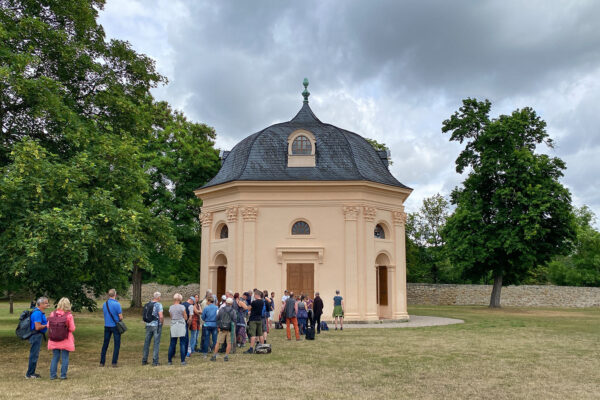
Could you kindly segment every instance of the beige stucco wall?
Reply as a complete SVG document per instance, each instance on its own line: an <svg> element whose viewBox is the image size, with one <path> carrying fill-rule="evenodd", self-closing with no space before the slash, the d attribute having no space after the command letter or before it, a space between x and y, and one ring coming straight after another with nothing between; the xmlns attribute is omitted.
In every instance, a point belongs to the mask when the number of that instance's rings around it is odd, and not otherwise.
<svg viewBox="0 0 600 400"><path fill-rule="evenodd" d="M345 300L346 320L408 319L406 308L405 216L403 202L411 191L368 182L243 182L239 181L196 191L197 196L203 200L201 217L202 225L202 241L200 275L200 288L203 293L208 288L216 290L218 266L223 264L224 256L227 261L226 287L237 292L258 288L276 292L276 297L280 299L286 286L287 264L295 262L314 263L314 290L320 292L324 301L330 302L338 288ZM376 258L388 268L388 307L378 306L376 300ZM291 227L299 218L309 223L312 232L309 236L291 235ZM385 227L386 239L375 239L373 235L374 226L379 223ZM227 239L218 239L218 229L224 222L230 231Z"/></svg>

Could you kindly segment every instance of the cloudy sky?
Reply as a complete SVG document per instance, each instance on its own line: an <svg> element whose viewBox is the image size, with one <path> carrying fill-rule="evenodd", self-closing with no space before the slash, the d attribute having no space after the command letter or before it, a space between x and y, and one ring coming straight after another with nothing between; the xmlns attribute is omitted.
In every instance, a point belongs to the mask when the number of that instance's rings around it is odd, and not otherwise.
<svg viewBox="0 0 600 400"><path fill-rule="evenodd" d="M563 183L570 188L576 206L589 205L600 217L600 1L347 1L286 1L108 0L99 20L108 36L129 41L135 49L155 59L159 71L169 79L169 84L154 91L157 98L167 100L194 120L216 128L218 148L228 150L245 137L273 123L290 120L301 106L302 78L309 77L310 104L318 118L389 145L393 160L392 173L403 183L415 189L407 204L407 211L416 211L423 199L438 192L447 195L463 179L455 173L454 161L462 147L441 133L441 123L460 107L462 98L491 99L493 116L527 106L533 107L548 123L548 132L556 142L555 150L541 150L560 157L568 163Z"/></svg>

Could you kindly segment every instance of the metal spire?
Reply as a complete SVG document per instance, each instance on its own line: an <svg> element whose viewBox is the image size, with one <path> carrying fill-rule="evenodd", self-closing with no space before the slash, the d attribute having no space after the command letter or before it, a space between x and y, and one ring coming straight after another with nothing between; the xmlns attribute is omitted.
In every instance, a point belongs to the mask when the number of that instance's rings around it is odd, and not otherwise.
<svg viewBox="0 0 600 400"><path fill-rule="evenodd" d="M304 78L303 82L304 90L302 93L302 94L304 98L304 103L308 104L308 97L310 96L310 92L307 89L309 82L307 78Z"/></svg>

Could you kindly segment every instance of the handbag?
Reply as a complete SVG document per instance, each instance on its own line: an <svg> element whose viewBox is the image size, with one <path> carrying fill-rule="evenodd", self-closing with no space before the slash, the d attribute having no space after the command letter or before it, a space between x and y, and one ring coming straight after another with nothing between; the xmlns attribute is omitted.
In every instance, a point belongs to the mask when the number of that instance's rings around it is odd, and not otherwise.
<svg viewBox="0 0 600 400"><path fill-rule="evenodd" d="M115 324L116 328L120 335L127 331L127 327L124 322L123 320L116 321L110 310L109 306L108 301L106 301L106 305L108 313Z"/></svg>
<svg viewBox="0 0 600 400"><path fill-rule="evenodd" d="M186 324L184 320L174 320L176 321L171 321L170 332L171 337L174 338L181 337L185 337L186 331Z"/></svg>

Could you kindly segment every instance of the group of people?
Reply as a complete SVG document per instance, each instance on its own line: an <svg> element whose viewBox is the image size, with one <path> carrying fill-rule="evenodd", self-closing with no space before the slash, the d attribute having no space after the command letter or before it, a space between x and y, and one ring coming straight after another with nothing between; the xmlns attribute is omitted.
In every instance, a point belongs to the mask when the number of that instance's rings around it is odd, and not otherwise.
<svg viewBox="0 0 600 400"><path fill-rule="evenodd" d="M249 340L249 348L243 353L252 354L259 344L264 345L274 322L275 293L256 289L240 294L227 291L220 300L208 289L202 301L197 294L184 301L182 294L176 293L173 297L173 304L169 307L170 325L170 342L168 352L168 364L172 365L178 341L181 365L186 365L186 359L194 353L200 353L206 358L211 354L210 360L216 362L219 352L225 353L223 360L228 361L232 346L243 348ZM50 303L45 296L37 300L30 316L31 325L29 364L26 379L39 378L36 368L43 337L53 323L53 333L64 329L64 335L48 338L48 347L53 353L50 369L50 379L57 379L58 362L61 362L60 379L67 379L70 352L75 350L74 337L75 325L68 298L59 299L55 310L46 318L45 311ZM287 340L291 340L290 324L294 326L296 341L310 327L320 334L323 302L317 291L314 300L303 294L299 296L286 290L281 300L281 310L278 321L286 323ZM100 358L100 366L104 368L110 340L114 338L111 366L117 368L121 341L120 321L123 321L123 313L115 288L108 291L108 299L102 306L104 321L104 337ZM159 366L159 349L165 317L160 292L155 292L152 299L144 307L145 337L142 355L142 365L147 365L151 346L153 343L152 366ZM336 331L338 322L343 331L344 301L337 290L334 299L334 318Z"/></svg>

